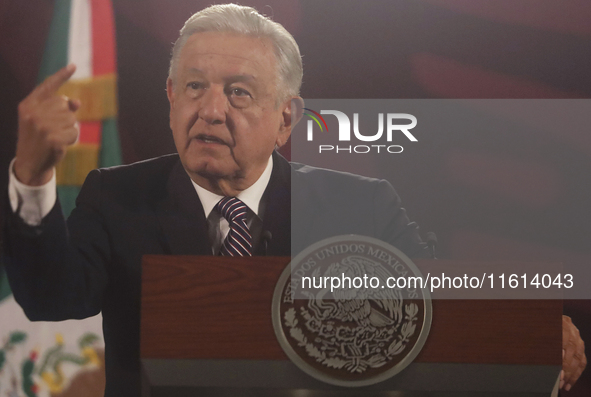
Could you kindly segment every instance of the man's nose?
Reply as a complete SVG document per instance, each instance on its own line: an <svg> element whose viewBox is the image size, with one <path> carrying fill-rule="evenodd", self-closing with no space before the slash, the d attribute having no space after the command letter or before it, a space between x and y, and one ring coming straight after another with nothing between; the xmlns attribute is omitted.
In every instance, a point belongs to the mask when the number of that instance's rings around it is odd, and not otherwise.
<svg viewBox="0 0 591 397"><path fill-rule="evenodd" d="M199 118L203 119L206 123L214 125L215 124L221 124L225 123L226 113L228 105L228 99L224 91L223 87L210 86L205 92L201 99L201 106L199 112Z"/></svg>

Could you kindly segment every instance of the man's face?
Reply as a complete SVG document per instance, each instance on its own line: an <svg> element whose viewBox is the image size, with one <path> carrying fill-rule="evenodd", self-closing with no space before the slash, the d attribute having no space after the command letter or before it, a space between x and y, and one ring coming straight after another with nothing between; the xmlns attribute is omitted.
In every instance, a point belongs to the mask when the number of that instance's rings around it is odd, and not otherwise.
<svg viewBox="0 0 591 397"><path fill-rule="evenodd" d="M170 104L170 123L176 147L185 168L193 180L200 185L218 193L233 194L250 186L261 175L276 144L281 145L286 142L291 131L290 99L278 105L276 59L271 42L267 39L262 39L230 33L206 32L192 35L182 49L175 74L167 83L167 91Z"/></svg>

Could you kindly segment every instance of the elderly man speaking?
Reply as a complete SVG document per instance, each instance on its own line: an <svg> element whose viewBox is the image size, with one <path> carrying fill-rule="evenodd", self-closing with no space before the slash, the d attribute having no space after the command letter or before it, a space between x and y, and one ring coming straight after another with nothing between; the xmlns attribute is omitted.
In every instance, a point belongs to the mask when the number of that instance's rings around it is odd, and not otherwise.
<svg viewBox="0 0 591 397"><path fill-rule="evenodd" d="M141 257L147 254L226 255L291 255L291 233L310 234L309 242L330 236L332 229L310 228L312 214L291 224L291 202L325 205L331 217L344 212L348 217L338 217L340 231L372 236L393 244L409 256L425 256L426 248L419 236L417 226L408 219L392 186L386 182L289 163L274 151L286 143L303 106L299 93L302 77L302 63L296 40L280 25L257 13L253 8L231 5L215 5L193 15L185 24L173 49L166 92L170 103L170 125L178 153L122 167L91 171L77 199L77 206L66 223L56 196L54 168L78 135L75 112L80 104L55 93L74 74L75 65L66 66L41 84L20 104L17 153L10 172L9 194L12 213L7 222L6 245L7 271L15 297L31 320L79 319L103 312L106 350L106 396L138 396L140 392L139 340ZM565 320L565 385L574 383L584 367L583 344L571 323ZM350 194L343 195L330 191L331 181L350 187Z"/></svg>

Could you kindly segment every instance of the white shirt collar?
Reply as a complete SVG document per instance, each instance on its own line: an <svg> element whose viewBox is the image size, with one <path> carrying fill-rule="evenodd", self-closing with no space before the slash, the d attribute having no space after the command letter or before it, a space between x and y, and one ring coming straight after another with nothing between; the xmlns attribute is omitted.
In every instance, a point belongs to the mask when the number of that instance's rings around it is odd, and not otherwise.
<svg viewBox="0 0 591 397"><path fill-rule="evenodd" d="M257 181L248 188L240 192L236 197L246 204L250 210L258 216L259 214L259 206L261 199L270 179L273 167L273 160L271 155L270 157L267 166ZM223 197L224 197L208 191L191 180L192 183L198 195L204 210L206 220L215 206Z"/></svg>

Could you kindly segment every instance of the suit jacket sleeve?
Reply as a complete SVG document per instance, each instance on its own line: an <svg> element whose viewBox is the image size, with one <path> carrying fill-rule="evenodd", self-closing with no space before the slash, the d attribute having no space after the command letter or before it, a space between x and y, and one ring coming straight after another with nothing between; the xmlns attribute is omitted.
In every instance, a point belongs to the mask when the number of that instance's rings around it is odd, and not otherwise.
<svg viewBox="0 0 591 397"><path fill-rule="evenodd" d="M390 183L384 180L380 180L377 184L374 195L373 204L373 212L374 222L376 229L375 234L382 240L389 243L398 248L411 258L424 257L429 257L428 247L422 240L419 233L419 226L414 222L410 221L404 208L401 207L401 200L400 198Z"/></svg>
<svg viewBox="0 0 591 397"><path fill-rule="evenodd" d="M27 316L32 320L57 320L85 318L100 313L102 298L107 282L107 272L106 268L110 255L108 236L101 223L101 178L100 171L96 170L89 174L77 199L77 205L66 224L59 201L38 227L32 227L24 223L18 215L8 209L5 236L5 262L10 285L16 300L23 308Z"/></svg>
<svg viewBox="0 0 591 397"><path fill-rule="evenodd" d="M355 234L377 238L394 246L411 258L429 256L426 244L421 240L417 224L409 220L405 210L401 206L401 201L397 193L389 182L347 173L317 168L296 163L292 163L293 172L292 177L292 250L295 255L310 245L327 238L340 235Z"/></svg>

